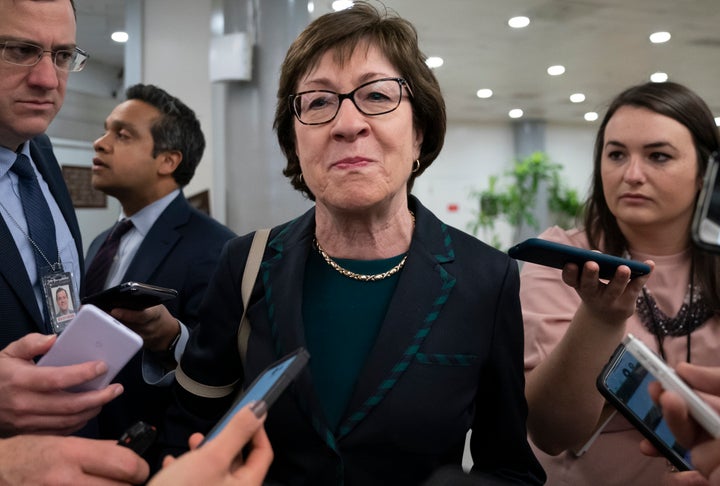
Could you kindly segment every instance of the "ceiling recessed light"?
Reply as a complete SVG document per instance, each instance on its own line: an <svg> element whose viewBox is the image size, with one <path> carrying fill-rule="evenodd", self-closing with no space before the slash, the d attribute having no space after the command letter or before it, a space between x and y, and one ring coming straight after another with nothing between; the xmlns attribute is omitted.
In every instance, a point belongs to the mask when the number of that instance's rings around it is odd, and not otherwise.
<svg viewBox="0 0 720 486"><path fill-rule="evenodd" d="M128 41L129 37L127 33L123 31L116 31L111 34L111 39L116 42L121 43L125 43Z"/></svg>
<svg viewBox="0 0 720 486"><path fill-rule="evenodd" d="M353 1L351 0L336 0L332 2L332 9L335 11L339 11L347 9L353 6Z"/></svg>
<svg viewBox="0 0 720 486"><path fill-rule="evenodd" d="M598 118L598 114L595 112L587 112L586 114L585 112L584 119L587 121L596 121Z"/></svg>
<svg viewBox="0 0 720 486"><path fill-rule="evenodd" d="M530 18L523 16L515 16L517 17L513 17L508 20L508 25L513 28L523 28L528 26L530 22Z"/></svg>
<svg viewBox="0 0 720 486"><path fill-rule="evenodd" d="M523 110L521 109L513 109L509 111L508 116L511 118L519 118L523 116Z"/></svg>
<svg viewBox="0 0 720 486"><path fill-rule="evenodd" d="M659 83L665 82L669 79L667 73L661 72L657 72L652 74L651 73L650 79L652 82Z"/></svg>
<svg viewBox="0 0 720 486"><path fill-rule="evenodd" d="M308 1L307 10L308 8L308 13L312 14L313 13L314 13L315 8L314 1Z"/></svg>
<svg viewBox="0 0 720 486"><path fill-rule="evenodd" d="M571 97L569 98L572 103L580 103L584 101L585 101L586 97L583 93L575 93L569 96Z"/></svg>
<svg viewBox="0 0 720 486"><path fill-rule="evenodd" d="M561 65L555 65L547 68L547 73L552 76L554 76L561 75L565 73L565 67Z"/></svg>
<svg viewBox="0 0 720 486"><path fill-rule="evenodd" d="M444 63L444 62L443 58L435 56L431 56L427 58L425 62L428 67L432 68L436 68L441 67Z"/></svg>
<svg viewBox="0 0 720 486"><path fill-rule="evenodd" d="M479 98L489 98L493 95L493 91L490 89L480 89L476 92L476 96Z"/></svg>
<svg viewBox="0 0 720 486"><path fill-rule="evenodd" d="M653 33L649 36L649 40L653 43L664 43L670 40L672 35L668 32L661 31L663 32L657 32Z"/></svg>

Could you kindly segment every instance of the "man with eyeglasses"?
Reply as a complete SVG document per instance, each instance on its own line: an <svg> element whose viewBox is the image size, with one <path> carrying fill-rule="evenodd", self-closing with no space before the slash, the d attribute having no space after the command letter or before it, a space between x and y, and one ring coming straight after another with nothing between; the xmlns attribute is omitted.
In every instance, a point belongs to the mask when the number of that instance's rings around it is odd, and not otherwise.
<svg viewBox="0 0 720 486"><path fill-rule="evenodd" d="M46 353L55 341L53 330L52 295L61 283L78 296L83 266L80 232L69 194L48 137L43 134L63 104L69 72L82 70L88 55L76 46L75 6L71 0L0 0L0 218L0 438L19 434L66 435L79 429L100 411L101 407L123 392L122 385L114 384L95 392L69 393L62 390L100 376L108 369L103 362L91 362L65 367L37 367L32 358ZM142 482L148 476L148 466L141 458L129 450L110 443L78 438L55 438L49 441L35 435L16 442L25 446L13 447L13 464L0 470L0 484L46 484L55 479L70 484L89 484L91 476L129 484Z"/></svg>

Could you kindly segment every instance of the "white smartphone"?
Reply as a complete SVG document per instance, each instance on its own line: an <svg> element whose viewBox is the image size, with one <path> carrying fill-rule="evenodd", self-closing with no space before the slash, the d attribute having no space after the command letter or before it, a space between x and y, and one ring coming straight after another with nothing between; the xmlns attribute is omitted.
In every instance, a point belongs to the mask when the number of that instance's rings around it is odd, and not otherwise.
<svg viewBox="0 0 720 486"><path fill-rule="evenodd" d="M655 353L642 342L630 333L622 342L626 349L635 356L645 369L655 376L665 389L677 393L686 401L690 414L713 438L720 438L720 415L694 392L676 373L673 369L669 366Z"/></svg>
<svg viewBox="0 0 720 486"><path fill-rule="evenodd" d="M86 304L81 307L77 314L58 337L55 343L45 355L40 358L37 364L41 366L64 366L99 360L105 362L109 368L105 374L67 390L77 392L101 389L108 385L133 356L143 347L143 341L141 337L105 312L90 304Z"/></svg>
<svg viewBox="0 0 720 486"><path fill-rule="evenodd" d="M303 347L298 349L266 368L236 400L228 411L206 435L201 444L211 440L224 428L233 416L250 402L264 400L268 409L305 366L309 359L309 354Z"/></svg>
<svg viewBox="0 0 720 486"><path fill-rule="evenodd" d="M720 416L677 376L675 372L641 341L629 334L617 348L597 379L597 388L606 399L630 422L679 470L694 469L688 457L688 450L678 443L664 419L661 408L650 397L648 386L652 381L658 381L667 389L678 393L687 401L692 416L715 437L720 430Z"/></svg>

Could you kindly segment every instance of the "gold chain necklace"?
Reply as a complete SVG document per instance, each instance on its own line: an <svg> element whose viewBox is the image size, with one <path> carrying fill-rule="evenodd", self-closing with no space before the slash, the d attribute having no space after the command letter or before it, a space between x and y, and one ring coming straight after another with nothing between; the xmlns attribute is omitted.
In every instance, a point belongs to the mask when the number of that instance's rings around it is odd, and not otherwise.
<svg viewBox="0 0 720 486"><path fill-rule="evenodd" d="M365 282L372 282L382 280L392 276L402 269L406 262L407 258L407 254L403 256L402 260L392 268L387 271L381 273L369 275L356 273L346 269L341 266L330 257L324 250L318 242L316 237L314 237L313 242L319 253L328 265L342 275L349 278ZM410 211L413 223L413 229L415 224L414 212Z"/></svg>

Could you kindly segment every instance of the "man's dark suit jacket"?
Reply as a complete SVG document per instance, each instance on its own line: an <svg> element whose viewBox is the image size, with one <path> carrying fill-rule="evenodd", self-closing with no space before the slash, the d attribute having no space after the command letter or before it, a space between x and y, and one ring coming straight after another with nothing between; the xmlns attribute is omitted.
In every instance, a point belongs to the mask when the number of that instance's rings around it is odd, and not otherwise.
<svg viewBox="0 0 720 486"><path fill-rule="evenodd" d="M144 239L124 276L122 281L136 281L176 289L179 297L165 303L170 313L191 329L197 321L200 304L225 242L236 236L233 232L212 218L192 207L181 192L162 213ZM170 388L147 385L141 375L142 350L128 364L120 373L115 381L123 384L125 390L123 394L104 407L98 418L101 438L118 439L125 429L139 419L160 428L170 397ZM89 266L110 229L97 236L90 246L86 259ZM151 463L155 459L151 454L146 456Z"/></svg>
<svg viewBox="0 0 720 486"><path fill-rule="evenodd" d="M38 307L30 280L18 250L8 227L8 223L0 213L0 323L0 349L31 332L47 332L41 311ZM72 202L59 165L53 153L49 137L42 135L31 140L30 145L31 156L59 207L74 239L80 260L80 268L84 269L82 259L83 251L79 226ZM76 275L77 280L82 276Z"/></svg>
<svg viewBox="0 0 720 486"><path fill-rule="evenodd" d="M459 230L446 226L411 196L409 204L417 219L407 259L374 346L356 382L348 406L337 430L329 430L308 366L271 407L265 425L275 456L267 478L270 485L418 486L440 467L461 462L467 430L472 429L471 449L476 471L510 483L541 484L546 477L528 445L525 426L527 410L524 394L523 327L519 297L518 265L511 258ZM247 311L251 330L244 367L238 354L237 332L242 312L241 281L252 235L235 239L226 246L203 305L201 323L194 329L176 374L177 404L170 407L165 448L180 447L190 431L207 429L229 403L235 389L248 385L270 363L301 346L307 348L302 317L304 271L315 232L315 212L313 208L298 219L272 230ZM227 391L228 396L218 399L221 390ZM365 296L356 295L360 306Z"/></svg>

